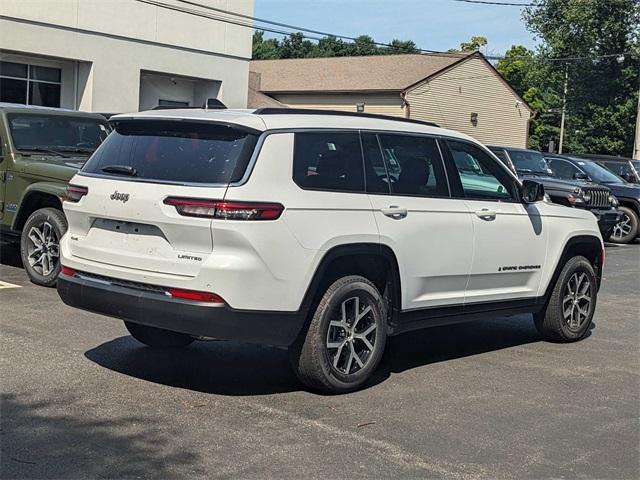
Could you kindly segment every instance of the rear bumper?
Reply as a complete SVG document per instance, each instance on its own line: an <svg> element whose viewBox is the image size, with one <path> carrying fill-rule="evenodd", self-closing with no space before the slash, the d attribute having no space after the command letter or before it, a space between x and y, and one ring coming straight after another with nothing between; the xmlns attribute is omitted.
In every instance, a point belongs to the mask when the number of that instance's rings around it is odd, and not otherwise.
<svg viewBox="0 0 640 480"><path fill-rule="evenodd" d="M175 299L161 293L147 291L115 285L100 281L61 274L57 282L57 291L64 303L73 307L140 324L193 335L261 344L281 346L289 346L294 342L304 324L305 315L297 312L284 312L235 310L226 306L214 306L209 304Z"/></svg>

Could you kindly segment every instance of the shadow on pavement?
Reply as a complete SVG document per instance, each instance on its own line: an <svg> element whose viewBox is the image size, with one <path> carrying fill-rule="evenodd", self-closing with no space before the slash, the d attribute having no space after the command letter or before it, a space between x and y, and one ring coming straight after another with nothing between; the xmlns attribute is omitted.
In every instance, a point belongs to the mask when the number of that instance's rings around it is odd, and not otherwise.
<svg viewBox="0 0 640 480"><path fill-rule="evenodd" d="M13 267L23 268L21 257L19 244L0 241L0 264Z"/></svg>
<svg viewBox="0 0 640 480"><path fill-rule="evenodd" d="M163 351L143 346L131 337L127 336L112 340L86 352L85 356L92 361L110 370L151 382L202 392L236 396L273 394L299 390L303 388L291 370L287 352L277 348L229 342L198 342L183 350ZM381 383L392 374L435 363L541 341L529 315L521 316L431 328L390 338L384 358L370 385Z"/></svg>
<svg viewBox="0 0 640 480"><path fill-rule="evenodd" d="M167 426L149 418L108 412L102 420L91 415L91 409L72 398L60 398L55 401L36 401L13 394L2 394L0 398L2 409L2 432L0 478L146 478L150 476L161 478L180 478L194 472L199 458L180 439L179 432L170 431Z"/></svg>

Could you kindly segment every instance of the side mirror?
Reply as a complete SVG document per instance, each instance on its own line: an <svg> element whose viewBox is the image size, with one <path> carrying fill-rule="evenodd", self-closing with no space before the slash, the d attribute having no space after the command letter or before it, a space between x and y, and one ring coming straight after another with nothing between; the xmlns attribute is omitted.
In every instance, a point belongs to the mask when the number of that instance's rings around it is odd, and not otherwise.
<svg viewBox="0 0 640 480"><path fill-rule="evenodd" d="M522 184L522 201L527 204L529 204L541 201L544 199L544 186L537 182L530 180L524 180Z"/></svg>
<svg viewBox="0 0 640 480"><path fill-rule="evenodd" d="M574 179L577 180L589 180L589 176L582 172L576 172L573 176Z"/></svg>
<svg viewBox="0 0 640 480"><path fill-rule="evenodd" d="M635 183L635 176L632 174L634 173L628 173L622 177L628 182L631 183Z"/></svg>

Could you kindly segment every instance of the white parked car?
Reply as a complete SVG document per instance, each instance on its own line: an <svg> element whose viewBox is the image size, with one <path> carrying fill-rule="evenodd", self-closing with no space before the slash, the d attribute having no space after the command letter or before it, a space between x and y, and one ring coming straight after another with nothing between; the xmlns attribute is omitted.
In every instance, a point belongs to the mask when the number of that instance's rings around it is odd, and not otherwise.
<svg viewBox="0 0 640 480"><path fill-rule="evenodd" d="M70 228L61 243L62 272L57 290L67 305L122 319L133 337L152 347L182 347L204 336L289 347L296 375L310 388L340 393L362 387L380 362L387 337L420 328L500 315L531 312L543 337L568 343L586 336L594 314L604 259L603 243L592 213L545 202L543 188L533 181L520 182L491 152L470 137L423 122L379 116L303 110L263 109L254 111L185 109L152 111L113 117L115 129L71 182L64 208ZM452 158L463 155L482 170L482 175L461 174Z"/></svg>

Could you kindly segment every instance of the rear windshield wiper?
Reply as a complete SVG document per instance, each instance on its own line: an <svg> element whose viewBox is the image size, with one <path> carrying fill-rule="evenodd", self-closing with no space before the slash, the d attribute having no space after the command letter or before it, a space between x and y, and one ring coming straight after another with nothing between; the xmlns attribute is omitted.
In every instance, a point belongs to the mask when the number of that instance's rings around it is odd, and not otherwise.
<svg viewBox="0 0 640 480"><path fill-rule="evenodd" d="M137 171L134 167L126 165L109 165L101 168L101 172L110 173L120 175L137 176Z"/></svg>
<svg viewBox="0 0 640 480"><path fill-rule="evenodd" d="M69 158L69 155L67 155L59 151L48 148L42 147L27 147L20 150L25 150L31 152L48 153L56 155L65 158Z"/></svg>

